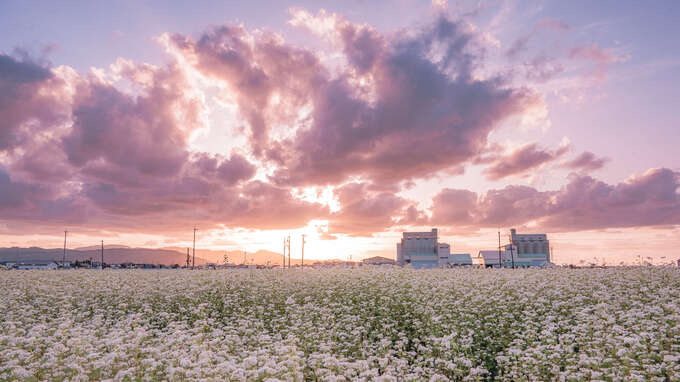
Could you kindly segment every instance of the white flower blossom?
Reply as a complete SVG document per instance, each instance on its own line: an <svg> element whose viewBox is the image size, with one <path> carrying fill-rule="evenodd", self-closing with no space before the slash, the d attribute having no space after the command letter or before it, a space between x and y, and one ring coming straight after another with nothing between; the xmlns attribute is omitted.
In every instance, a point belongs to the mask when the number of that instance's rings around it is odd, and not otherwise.
<svg viewBox="0 0 680 382"><path fill-rule="evenodd" d="M293 271L283 270L165 271L35 271L0 273L0 380L83 380L196 380L273 381L316 380L333 381L499 380L516 381L555 380L653 381L680 380L680 271L668 268L563 269L541 270L442 270L422 271L398 268L364 268Z"/></svg>

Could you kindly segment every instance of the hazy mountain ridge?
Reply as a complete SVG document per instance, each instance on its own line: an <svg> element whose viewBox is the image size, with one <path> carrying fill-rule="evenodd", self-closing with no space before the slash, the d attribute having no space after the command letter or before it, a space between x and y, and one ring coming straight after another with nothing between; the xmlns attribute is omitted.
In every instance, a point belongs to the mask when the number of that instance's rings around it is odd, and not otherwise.
<svg viewBox="0 0 680 382"><path fill-rule="evenodd" d="M175 264L184 265L186 262L186 254L166 249L136 248L132 248L112 245L110 248L104 250L104 263L121 263L125 262L142 263L162 264L169 265ZM0 248L0 261L26 262L35 261L61 261L63 257L63 248L57 248L47 249L35 247L25 248L12 247L14 248ZM66 249L66 261L86 260L91 258L96 261L101 260L101 250L100 247L96 249ZM199 256L195 260L197 265L206 263L207 261Z"/></svg>
<svg viewBox="0 0 680 382"><path fill-rule="evenodd" d="M104 245L104 262L109 264L127 262L160 264L171 265L175 264L184 265L186 261L186 248L176 247L152 248L135 248L116 244ZM259 250L255 252L246 252L244 257L244 251L223 251L204 249L196 249L195 265L199 265L207 263L223 264L225 259L223 255L227 254L227 262L233 264L278 265L282 265L282 254L266 250ZM0 261L24 262L37 261L61 261L63 256L63 248L50 248L30 247L26 248L12 247L10 248L0 248ZM66 261L83 261L91 258L95 261L99 261L101 257L101 246L88 246L66 250ZM306 259L305 264L341 261L336 259L328 260ZM291 258L291 265L301 265L301 258ZM193 253L190 248L189 253Z"/></svg>
<svg viewBox="0 0 680 382"><path fill-rule="evenodd" d="M115 244L105 244L104 247L105 251L107 249L114 249L133 248L125 245ZM86 246L74 248L72 249L81 251L86 250L100 250L102 246L98 245L92 245L90 246Z"/></svg>

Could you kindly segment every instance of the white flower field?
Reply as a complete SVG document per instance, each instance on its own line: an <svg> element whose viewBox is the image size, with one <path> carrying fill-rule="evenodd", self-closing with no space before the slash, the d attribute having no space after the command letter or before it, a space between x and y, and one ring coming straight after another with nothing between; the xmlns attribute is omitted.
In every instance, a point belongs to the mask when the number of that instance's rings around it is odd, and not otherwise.
<svg viewBox="0 0 680 382"><path fill-rule="evenodd" d="M177 380L286 381L319 380L371 380L388 381L429 380L596 381L680 381L680 270L668 268L559 269L547 270L417 270L394 268L312 270L229 270L207 271L165 270L143 271L13 271L0 273L0 380L114 380L118 381Z"/></svg>

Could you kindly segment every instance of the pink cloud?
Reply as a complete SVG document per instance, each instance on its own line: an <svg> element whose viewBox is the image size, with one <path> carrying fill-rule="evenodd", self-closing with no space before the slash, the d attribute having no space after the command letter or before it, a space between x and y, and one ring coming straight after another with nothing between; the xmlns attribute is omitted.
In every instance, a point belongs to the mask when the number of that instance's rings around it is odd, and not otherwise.
<svg viewBox="0 0 680 382"><path fill-rule="evenodd" d="M195 98L182 72L172 65L159 68L127 62L120 63L118 74L136 84L138 93L126 93L96 77L77 76L71 83L74 94L65 96L66 83L49 68L7 56L0 56L0 87L15 98L0 98L0 116L2 120L3 148L6 152L6 167L0 173L0 207L4 221L17 225L32 223L34 227L71 224L87 225L89 229L115 229L119 231L169 232L186 228L187 224L201 224L204 228L221 226L269 229L304 226L310 219L327 217L328 207L294 198L289 189L251 180L257 168L244 156L233 152L229 157L189 152L188 135L202 126L201 114L204 107L200 99ZM27 139L36 135L41 133L41 139ZM53 109L58 111L58 118L51 114ZM49 98L42 98L44 93L51 94ZM56 123L67 125L57 129Z"/></svg>
<svg viewBox="0 0 680 382"><path fill-rule="evenodd" d="M521 226L532 222L533 226L543 229L570 231L623 227L658 226L680 224L680 173L664 168L650 170L641 175L636 175L621 183L610 185L588 176L574 176L568 184L558 191L539 191L531 187L521 186L508 186L499 190L491 190L481 195L465 190L444 189L433 199L431 224L474 228L491 228L501 226Z"/></svg>
<svg viewBox="0 0 680 382"><path fill-rule="evenodd" d="M551 30L559 32L563 32L570 29L569 25L559 20L551 19L543 19L536 23L530 32L516 39L510 47L505 52L506 56L512 58L527 50L529 42L542 30Z"/></svg>
<svg viewBox="0 0 680 382"><path fill-rule="evenodd" d="M349 183L335 190L335 195L341 205L341 210L330 215L328 234L342 233L352 236L370 236L374 233L383 231L397 223L396 217L401 215L407 203L405 199L388 192L370 192L367 183Z"/></svg>
<svg viewBox="0 0 680 382"><path fill-rule="evenodd" d="M202 229L233 227L261 229L284 229L304 226L312 219L329 220L326 240L338 234L365 236L399 226L434 224L468 227L527 224L532 221L558 229L583 229L616 226L678 224L678 174L668 169L657 169L613 186L579 174L559 191L539 191L531 187L511 186L479 195L469 190L443 189L435 198L431 218L412 201L396 195L404 187L437 174L459 174L464 165L474 161L490 163L486 173L492 179L525 174L561 157L566 149L548 150L531 143L510 153L482 158L489 133L508 117L524 111L536 98L531 90L509 85L508 78L499 75L479 79L474 72L484 59L475 31L442 15L414 33L381 33L368 25L356 25L337 15L320 29L332 34L346 64L333 71L314 51L293 46L271 31L250 32L241 26L214 27L195 40L178 34L166 40L177 61L159 67L120 60L113 65L115 81L99 75L83 75L24 57L0 55L0 220L16 231L77 224L91 230L172 234L197 223ZM196 94L187 74L190 69L232 91L248 132L248 144L224 155L195 152L189 144L190 135L205 125L206 102ZM333 212L325 205L295 198L292 187L331 185L341 209ZM576 169L595 169L602 160L585 153L564 165ZM592 52L574 52L574 58L603 59ZM132 84L132 91L118 84L116 80Z"/></svg>
<svg viewBox="0 0 680 382"><path fill-rule="evenodd" d="M194 99L186 97L185 89L189 86L178 71L171 67L159 69L152 72L150 82L142 94L134 95L123 93L111 85L88 81L81 84L73 106L73 126L68 134L62 138L64 148L69 160L74 166L82 167L92 163L96 165L103 163L117 168L136 172L143 176L164 176L176 174L188 159L187 142L189 132L202 126L198 109L202 106ZM137 72L132 70L127 73L132 79ZM178 117L177 109L183 110L183 117ZM139 70L147 71L148 67Z"/></svg>
<svg viewBox="0 0 680 382"><path fill-rule="evenodd" d="M517 149L506 155L500 155L495 157L493 163L484 170L484 174L491 180L498 180L506 177L524 175L530 170L534 170L548 163L557 159L563 155L568 151L569 146L565 145L560 147L554 151L539 148L536 143L529 143Z"/></svg>
<svg viewBox="0 0 680 382"><path fill-rule="evenodd" d="M562 165L564 167L576 170L588 171L592 171L600 169L611 159L607 158L599 158L595 156L592 152L586 151L575 158L569 161L564 162Z"/></svg>
<svg viewBox="0 0 680 382"><path fill-rule="evenodd" d="M486 136L501 120L521 111L533 98L528 90L507 87L501 77L484 80L472 80L472 70L480 57L474 54L474 35L461 24L442 17L415 35L384 36L370 27L352 24L339 17L327 16L317 27L335 35L348 65L339 75L333 76L313 52L293 47L267 33L252 35L241 27L224 27L211 30L196 41L180 36L172 37L172 49L180 52L204 74L225 81L236 94L240 111L249 122L252 151L277 165L271 180L280 185L317 185L342 183L351 176L359 176L377 183L394 183L413 178L427 177L438 171L459 166L474 156L486 143ZM271 127L282 124L295 125L295 134L291 137L273 141L268 134ZM271 114L273 94L288 100L289 112ZM311 113L305 121L281 120L281 116L298 116L296 111L307 105L311 106ZM370 90L363 94L355 84L362 78L368 81ZM441 53L436 62L427 56L434 48Z"/></svg>
<svg viewBox="0 0 680 382"><path fill-rule="evenodd" d="M55 127L60 123L65 121L68 115L68 106L64 102L69 98L63 95L63 82L53 74L50 68L45 64L33 61L28 56L16 57L0 54L0 151L10 151L19 146L30 143L33 134L49 127Z"/></svg>
<svg viewBox="0 0 680 382"><path fill-rule="evenodd" d="M606 72L610 64L618 62L624 62L628 60L630 56L617 56L609 49L602 48L596 43L573 47L569 53L569 58L592 62L594 66L591 74L600 79L604 79L606 76Z"/></svg>

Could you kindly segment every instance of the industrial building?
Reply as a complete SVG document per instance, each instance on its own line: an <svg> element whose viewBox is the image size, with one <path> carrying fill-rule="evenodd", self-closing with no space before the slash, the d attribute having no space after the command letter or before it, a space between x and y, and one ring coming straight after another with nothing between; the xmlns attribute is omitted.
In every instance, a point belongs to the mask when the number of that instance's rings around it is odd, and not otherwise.
<svg viewBox="0 0 680 382"><path fill-rule="evenodd" d="M512 228L510 231L511 244L515 246L516 250L515 254L519 255L532 254L540 254L546 256L548 261L550 260L550 246L546 234L517 234L516 229Z"/></svg>
<svg viewBox="0 0 680 382"><path fill-rule="evenodd" d="M537 267L551 267L552 265L548 260L548 256L544 254L518 254L515 246L507 245L501 250L499 258L499 250L483 250L479 252L475 260L475 264L489 268L497 268L501 267L508 268L514 267L518 268Z"/></svg>
<svg viewBox="0 0 680 382"><path fill-rule="evenodd" d="M397 261L399 265L410 265L415 268L435 268L439 266L439 255L438 257L439 246L436 227L429 232L403 232L401 242L397 244Z"/></svg>
<svg viewBox="0 0 680 382"><path fill-rule="evenodd" d="M409 265L415 268L444 268L478 266L499 268L504 267L548 267L552 266L550 255L550 246L546 234L518 234L514 228L510 230L510 244L504 245L499 249L479 251L475 259L469 254L451 254L451 246L447 243L438 242L438 230L434 228L428 232L403 232L401 241L397 245L397 264L402 266Z"/></svg>
<svg viewBox="0 0 680 382"><path fill-rule="evenodd" d="M438 232L435 227L429 232L403 232L401 242L397 244L397 264L404 266L409 265L415 268L445 268L451 266L452 256L450 252L451 248L448 243L440 243L438 240ZM460 255L456 255L458 260L454 265L467 265L467 259L463 259Z"/></svg>
<svg viewBox="0 0 680 382"><path fill-rule="evenodd" d="M550 254L550 248L548 239L546 234L517 234L516 229L510 229L510 238L511 244L504 245L501 249L500 254L498 249L492 250L483 250L478 253L475 263L486 267L518 267L548 267L552 266Z"/></svg>

